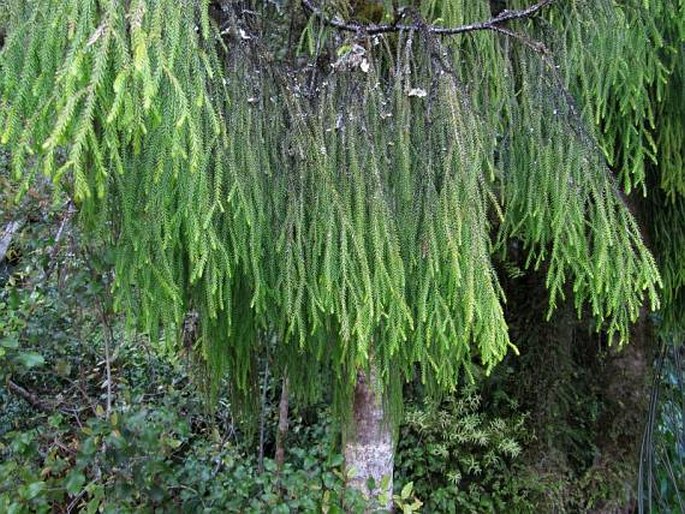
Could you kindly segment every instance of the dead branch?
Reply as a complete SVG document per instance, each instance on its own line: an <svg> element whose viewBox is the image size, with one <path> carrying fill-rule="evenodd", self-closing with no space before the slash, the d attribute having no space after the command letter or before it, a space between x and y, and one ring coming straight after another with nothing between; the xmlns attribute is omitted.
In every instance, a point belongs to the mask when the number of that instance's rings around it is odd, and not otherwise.
<svg viewBox="0 0 685 514"><path fill-rule="evenodd" d="M55 409L53 406L42 400L35 394L29 391L12 380L7 380L7 386L8 390L23 399L33 407L44 412L51 412Z"/></svg>

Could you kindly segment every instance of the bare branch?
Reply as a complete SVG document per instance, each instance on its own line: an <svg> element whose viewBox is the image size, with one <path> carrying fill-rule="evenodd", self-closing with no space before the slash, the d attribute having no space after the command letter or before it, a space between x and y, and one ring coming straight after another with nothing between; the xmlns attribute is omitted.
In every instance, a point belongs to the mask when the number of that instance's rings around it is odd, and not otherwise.
<svg viewBox="0 0 685 514"><path fill-rule="evenodd" d="M507 36L517 40L532 50L544 56L550 55L550 52L544 43L531 39L525 35L497 25L493 25L487 29Z"/></svg>
<svg viewBox="0 0 685 514"><path fill-rule="evenodd" d="M7 380L7 389L11 392L23 399L36 409L46 412L51 412L54 408L35 394L29 391L12 380Z"/></svg>
<svg viewBox="0 0 685 514"><path fill-rule="evenodd" d="M369 35L422 29L434 34L443 36L448 35L453 35L482 30L493 30L497 31L497 27L503 23L515 20L528 18L544 8L552 4L555 0L541 0L524 9L518 10L505 10L489 20L453 27L441 27L432 25L410 24L363 24L356 22L347 22L339 18L330 18L323 13L320 8L314 6L311 0L301 0L305 9L318 18L325 24L340 30L356 33L360 32Z"/></svg>

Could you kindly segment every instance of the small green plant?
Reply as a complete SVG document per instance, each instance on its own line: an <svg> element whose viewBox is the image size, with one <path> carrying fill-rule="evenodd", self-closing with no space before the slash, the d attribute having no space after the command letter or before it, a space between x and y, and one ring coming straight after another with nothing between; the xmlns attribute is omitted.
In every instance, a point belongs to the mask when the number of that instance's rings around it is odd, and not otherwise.
<svg viewBox="0 0 685 514"><path fill-rule="evenodd" d="M428 401L421 405L411 406L407 411L400 435L397 463L398 482L408 481L395 501L406 512L412 512L422 506L414 503L413 494L424 503L426 512L454 513L459 512L535 512L527 493L528 484L519 477L522 466L520 459L523 445L531 437L525 426L526 416L520 413L505 417L494 417L483 410L481 397L474 388L468 388L462 394L450 397L440 402ZM509 405L512 412L516 410L516 405Z"/></svg>
<svg viewBox="0 0 685 514"><path fill-rule="evenodd" d="M10 432L0 439L3 461L0 465L0 511L9 513L50 512L70 506L84 512L231 512L256 513L324 512L332 514L363 511L366 503L362 497L346 489L340 454L331 451L330 431L321 438L321 430L301 429L308 434L298 437L307 446L292 448L285 466L280 471L273 460L265 458L263 471L258 471L257 460L253 451L236 441L227 442L225 436L216 427L202 422L201 407L181 392L168 391L156 402L115 412L110 416L92 416L80 432L74 433L63 416L51 416L49 424L36 431ZM409 502L411 490L405 488L400 497L402 502ZM190 417L180 415L183 410L189 411Z"/></svg>
<svg viewBox="0 0 685 514"><path fill-rule="evenodd" d="M414 493L414 484L410 481L402 487L399 494L393 495L393 501L395 506L404 514L411 514L415 512L419 512L424 503L416 497Z"/></svg>

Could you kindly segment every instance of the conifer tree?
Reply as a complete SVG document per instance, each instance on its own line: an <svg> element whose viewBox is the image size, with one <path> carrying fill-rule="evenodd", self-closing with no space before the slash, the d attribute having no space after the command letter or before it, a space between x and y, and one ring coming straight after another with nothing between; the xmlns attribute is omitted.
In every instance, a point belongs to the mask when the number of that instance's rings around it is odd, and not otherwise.
<svg viewBox="0 0 685 514"><path fill-rule="evenodd" d="M685 3L681 0L506 1L438 0L378 3L359 17L360 2L160 0L11 0L5 3L4 42L0 59L0 141L11 149L14 177L27 187L42 174L77 201L83 226L107 240L113 249L117 306L148 333L176 347L187 313L198 315L200 334L197 348L215 382L227 372L236 393L249 396L256 372L254 362L266 339L277 341L271 350L281 375L287 368L289 388L303 399L317 397L329 383L346 433L346 457L364 483L370 473L385 492L391 488L393 446L390 427L401 408L401 382L418 378L433 392L454 390L479 365L490 371L515 346L509 338L501 304L505 301L492 262L514 245L525 251L529 268L545 267L550 312L570 283L579 314L586 309L612 341L623 344L643 305L657 309L660 274L625 200L625 192L646 190L648 171L659 165L662 186L673 195L682 193L683 122L659 115L678 102L682 73ZM683 273L668 270L667 285Z"/></svg>

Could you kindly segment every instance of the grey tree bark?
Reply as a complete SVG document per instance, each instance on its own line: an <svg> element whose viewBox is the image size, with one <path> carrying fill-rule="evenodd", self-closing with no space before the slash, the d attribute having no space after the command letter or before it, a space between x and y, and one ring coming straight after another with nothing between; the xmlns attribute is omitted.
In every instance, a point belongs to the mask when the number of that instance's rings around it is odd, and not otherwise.
<svg viewBox="0 0 685 514"><path fill-rule="evenodd" d="M6 254L12 242L14 234L20 230L23 224L23 221L10 221L0 232L0 261L4 260Z"/></svg>
<svg viewBox="0 0 685 514"><path fill-rule="evenodd" d="M344 452L346 472L348 476L348 486L363 492L367 496L378 499L381 507L392 511L393 470L394 460L394 445L391 427L386 415L380 390L376 370L372 368L369 374L359 370L353 403L353 414L352 425L345 435ZM369 490L368 484L371 477L375 485L373 490Z"/></svg>

